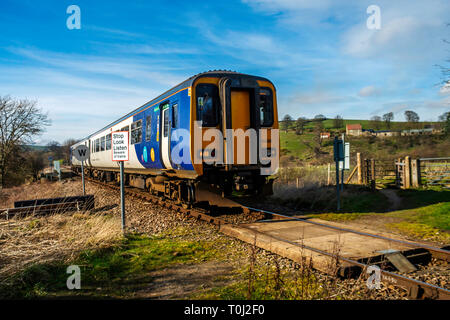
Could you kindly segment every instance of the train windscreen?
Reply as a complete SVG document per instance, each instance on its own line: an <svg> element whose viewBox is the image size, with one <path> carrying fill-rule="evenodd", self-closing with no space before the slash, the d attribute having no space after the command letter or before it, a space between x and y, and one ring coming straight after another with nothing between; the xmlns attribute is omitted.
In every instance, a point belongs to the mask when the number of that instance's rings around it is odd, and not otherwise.
<svg viewBox="0 0 450 320"><path fill-rule="evenodd" d="M200 84L196 86L197 109L197 120L202 121L202 127L216 127L219 122L219 108L220 104L218 88L212 84Z"/></svg>

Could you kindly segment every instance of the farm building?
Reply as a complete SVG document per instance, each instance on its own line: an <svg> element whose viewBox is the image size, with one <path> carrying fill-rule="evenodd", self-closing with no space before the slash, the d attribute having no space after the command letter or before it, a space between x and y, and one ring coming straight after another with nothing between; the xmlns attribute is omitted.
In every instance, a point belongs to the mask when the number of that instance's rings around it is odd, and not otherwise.
<svg viewBox="0 0 450 320"><path fill-rule="evenodd" d="M429 128L425 129L418 129L402 130L401 135L404 136L421 135L431 134L436 133L436 130L432 128Z"/></svg>
<svg viewBox="0 0 450 320"><path fill-rule="evenodd" d="M330 133L328 132L323 132L320 134L320 138L323 139L329 139L330 137Z"/></svg>
<svg viewBox="0 0 450 320"><path fill-rule="evenodd" d="M361 124L347 124L346 127L346 134L349 135L358 136L362 135L362 128Z"/></svg>
<svg viewBox="0 0 450 320"><path fill-rule="evenodd" d="M382 137L380 138L388 137L399 136L400 134L400 132L398 131L382 130L380 131L374 131L374 135L377 137Z"/></svg>

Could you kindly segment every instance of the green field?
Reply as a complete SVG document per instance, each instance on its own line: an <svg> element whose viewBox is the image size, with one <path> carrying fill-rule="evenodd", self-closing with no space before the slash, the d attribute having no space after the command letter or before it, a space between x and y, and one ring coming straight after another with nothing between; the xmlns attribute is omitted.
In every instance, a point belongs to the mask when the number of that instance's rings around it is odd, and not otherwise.
<svg viewBox="0 0 450 320"><path fill-rule="evenodd" d="M369 136L346 136L346 141L350 142L351 150L351 161L355 161L354 157L357 152L360 152L364 158L387 159L394 159L407 156L414 158L429 157L444 157L449 156L450 144L450 139L441 134L434 134L432 135L408 136L399 136L384 138ZM281 164L282 167L294 164L324 164L333 162L333 137L345 132L345 124L354 123L361 123L363 128L370 128L371 124L371 120L344 120L344 127L337 129L333 128L333 119L322 120L323 130L331 133L331 139L322 139L320 147L316 139L317 135L314 131L314 126L316 122L311 121L306 124L302 134L296 134L294 122L288 131L283 130L283 125L280 125ZM404 122L393 122L391 126L394 129L407 129L408 123ZM387 129L386 125L383 121L380 130ZM424 126L425 122L421 122L417 126Z"/></svg>
<svg viewBox="0 0 450 320"><path fill-rule="evenodd" d="M374 128L373 122L371 120L351 119L343 119L343 126L340 128L334 128L334 119L327 119L321 121L324 129L328 130L332 129L345 131L346 124L361 124L363 129L386 130L403 130L410 129L410 123L402 121L393 121L390 123L390 127L388 127L387 123L383 121L379 122L379 129ZM439 123L437 122L419 122L414 126L421 129L426 125L434 125ZM317 122L309 119L304 128L307 130L312 130ZM289 129L295 129L295 119L291 125ZM283 121L280 121L280 129L284 129Z"/></svg>

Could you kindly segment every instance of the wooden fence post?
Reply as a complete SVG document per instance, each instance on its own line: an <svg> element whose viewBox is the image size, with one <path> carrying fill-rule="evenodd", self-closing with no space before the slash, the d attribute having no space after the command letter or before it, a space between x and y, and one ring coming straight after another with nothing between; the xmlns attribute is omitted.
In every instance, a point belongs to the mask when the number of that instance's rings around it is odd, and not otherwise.
<svg viewBox="0 0 450 320"><path fill-rule="evenodd" d="M411 186L411 168L410 157L408 156L405 157L404 174L404 187L405 189L409 189Z"/></svg>
<svg viewBox="0 0 450 320"><path fill-rule="evenodd" d="M363 184L362 170L361 153L357 153L357 169L358 167L357 176L357 182L359 185Z"/></svg>
<svg viewBox="0 0 450 320"><path fill-rule="evenodd" d="M371 182L370 180L371 187L374 191L375 188L375 181L376 183L375 174L375 160L373 159L370 160L371 170Z"/></svg>
<svg viewBox="0 0 450 320"><path fill-rule="evenodd" d="M328 187L331 183L331 165L332 164L328 163L328 174L327 179L328 177L327 182Z"/></svg>
<svg viewBox="0 0 450 320"><path fill-rule="evenodd" d="M368 159L364 159L364 166L363 181L364 185L368 185L370 183L369 179L370 171L370 160Z"/></svg>
<svg viewBox="0 0 450 320"><path fill-rule="evenodd" d="M411 162L411 178L412 186L413 188L417 188L419 186L418 181L418 176L417 159L412 159Z"/></svg>
<svg viewBox="0 0 450 320"><path fill-rule="evenodd" d="M421 184L421 166L420 159L418 159L416 160L417 164L416 162L417 168L417 174L418 188Z"/></svg>

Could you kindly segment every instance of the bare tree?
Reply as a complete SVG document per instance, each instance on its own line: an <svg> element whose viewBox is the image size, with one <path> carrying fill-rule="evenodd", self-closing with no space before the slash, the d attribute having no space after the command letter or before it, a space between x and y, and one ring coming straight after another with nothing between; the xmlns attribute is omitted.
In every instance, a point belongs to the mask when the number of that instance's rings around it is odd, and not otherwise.
<svg viewBox="0 0 450 320"><path fill-rule="evenodd" d="M45 161L42 153L40 152L34 151L29 153L27 156L27 160L30 172L33 177L34 180L38 180L40 171L45 168Z"/></svg>
<svg viewBox="0 0 450 320"><path fill-rule="evenodd" d="M62 149L64 154L64 158L67 164L68 163L70 162L70 147L79 141L72 138L70 138L63 142Z"/></svg>
<svg viewBox="0 0 450 320"><path fill-rule="evenodd" d="M324 115L320 114L319 114L315 116L314 119L316 121L321 121L326 120L326 117Z"/></svg>
<svg viewBox="0 0 450 320"><path fill-rule="evenodd" d="M441 115L438 118L439 122L443 123L442 124L442 127L444 132L446 136L450 135L450 111L446 111L448 112L445 112Z"/></svg>
<svg viewBox="0 0 450 320"><path fill-rule="evenodd" d="M419 117L417 113L413 111L409 110L408 110L404 112L405 118L408 122L418 122L420 118Z"/></svg>
<svg viewBox="0 0 450 320"><path fill-rule="evenodd" d="M283 126L286 133L287 133L288 130L292 124L293 120L292 116L291 116L288 114L283 117Z"/></svg>
<svg viewBox="0 0 450 320"><path fill-rule="evenodd" d="M13 152L18 146L31 143L33 137L40 134L44 131L44 127L50 125L50 121L47 114L43 113L41 109L37 107L36 101L22 100L14 100L8 96L4 97L0 97L0 187L5 185L5 178L8 172L8 166L12 159Z"/></svg>
<svg viewBox="0 0 450 320"><path fill-rule="evenodd" d="M323 140L322 137L321 133L323 132L323 125L321 121L317 121L314 127L314 135L313 139L314 143L314 151L316 154L317 155L321 153L322 141Z"/></svg>
<svg viewBox="0 0 450 320"><path fill-rule="evenodd" d="M437 65L441 70L441 80L440 84L447 87L450 87L450 58L449 58L445 60L446 65ZM450 41L447 39L443 39L443 42L447 44L450 44ZM450 23L447 23L447 27L450 27Z"/></svg>
<svg viewBox="0 0 450 320"><path fill-rule="evenodd" d="M390 113L387 113L383 115L383 119L385 122L388 129L392 128L391 127L391 122L394 118L394 116L393 112L388 112Z"/></svg>
<svg viewBox="0 0 450 320"><path fill-rule="evenodd" d="M376 128L374 129L379 130L381 126L381 117L379 116L374 116L370 119L370 123L371 127Z"/></svg>
<svg viewBox="0 0 450 320"><path fill-rule="evenodd" d="M343 127L344 126L344 122L342 116L338 115L333 119L333 127L339 129Z"/></svg>
<svg viewBox="0 0 450 320"><path fill-rule="evenodd" d="M298 135L303 134L304 128L305 123L306 125L307 119L303 117L299 117L296 121L295 126L296 130L296 134Z"/></svg>
<svg viewBox="0 0 450 320"><path fill-rule="evenodd" d="M440 122L444 122L448 120L446 119L448 119L450 115L450 111L446 111L448 112L444 112L442 115L438 116L438 121Z"/></svg>
<svg viewBox="0 0 450 320"><path fill-rule="evenodd" d="M57 141L50 141L47 145L47 149L50 151L53 156L53 157L55 160L59 160L63 158L64 156L63 146Z"/></svg>

